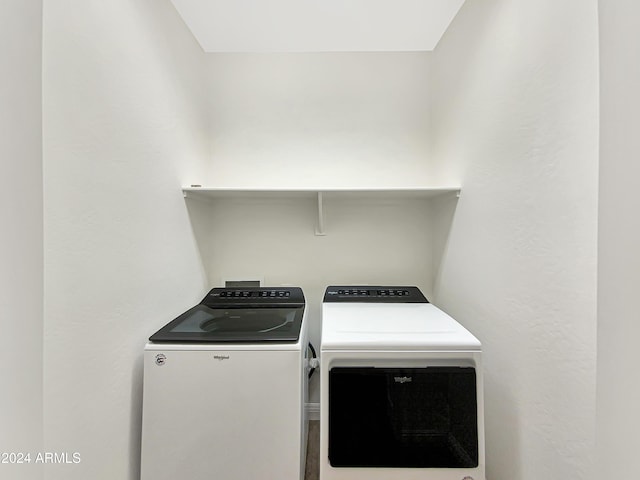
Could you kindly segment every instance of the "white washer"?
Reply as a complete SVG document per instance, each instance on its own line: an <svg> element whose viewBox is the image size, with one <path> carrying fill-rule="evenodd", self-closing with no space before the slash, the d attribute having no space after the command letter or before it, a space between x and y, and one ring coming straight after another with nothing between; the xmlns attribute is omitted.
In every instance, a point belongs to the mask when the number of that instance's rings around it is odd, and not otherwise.
<svg viewBox="0 0 640 480"><path fill-rule="evenodd" d="M320 442L320 480L485 480L485 464L482 367L480 342L460 324L429 302L416 287L360 286L331 286L326 289L322 310Z"/></svg>
<svg viewBox="0 0 640 480"><path fill-rule="evenodd" d="M304 297L301 288L274 288L237 288L213 289L201 303L168 324L151 337L144 350L144 384L141 465L141 480L173 480L181 478L192 480L304 479L308 419L304 407L307 399L308 369L306 362L307 341Z"/></svg>

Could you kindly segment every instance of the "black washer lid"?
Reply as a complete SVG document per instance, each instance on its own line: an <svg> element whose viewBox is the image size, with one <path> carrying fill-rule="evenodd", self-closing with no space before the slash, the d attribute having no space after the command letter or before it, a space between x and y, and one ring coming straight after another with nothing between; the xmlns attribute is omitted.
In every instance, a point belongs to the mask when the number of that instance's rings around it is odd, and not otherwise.
<svg viewBox="0 0 640 480"><path fill-rule="evenodd" d="M412 286L367 286L330 286L326 289L323 301L325 303L429 303L418 287Z"/></svg>
<svg viewBox="0 0 640 480"><path fill-rule="evenodd" d="M230 342L243 343L284 342L296 343L299 338L305 306L305 300L301 289L297 287L258 287L246 288L213 288L201 302L176 318L150 337L151 342L192 343L226 343Z"/></svg>

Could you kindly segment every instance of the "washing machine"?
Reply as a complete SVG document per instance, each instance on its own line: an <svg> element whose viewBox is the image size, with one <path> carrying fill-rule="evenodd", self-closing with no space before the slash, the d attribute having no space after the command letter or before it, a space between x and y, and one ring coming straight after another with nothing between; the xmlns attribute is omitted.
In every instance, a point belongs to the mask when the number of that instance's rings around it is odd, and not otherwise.
<svg viewBox="0 0 640 480"><path fill-rule="evenodd" d="M331 286L326 289L322 309L320 433L320 480L485 480L485 464L482 359L481 343L459 323L427 300L418 288L409 286Z"/></svg>
<svg viewBox="0 0 640 480"><path fill-rule="evenodd" d="M256 288L213 288L202 301L151 336L144 349L144 371L141 464L141 480L174 480L180 478L192 480L245 480L249 479L300 480L304 477L308 421L305 412L308 376L305 297L299 287Z"/></svg>

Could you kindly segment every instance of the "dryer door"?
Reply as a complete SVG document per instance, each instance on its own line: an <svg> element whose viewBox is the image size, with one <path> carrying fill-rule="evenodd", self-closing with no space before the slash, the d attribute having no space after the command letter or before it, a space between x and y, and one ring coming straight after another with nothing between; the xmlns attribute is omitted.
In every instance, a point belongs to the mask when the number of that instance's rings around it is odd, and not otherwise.
<svg viewBox="0 0 640 480"><path fill-rule="evenodd" d="M335 467L366 467L469 468L478 467L478 433L476 373L473 367L435 367L421 368L334 367L329 372L329 436L328 447L330 464Z"/></svg>

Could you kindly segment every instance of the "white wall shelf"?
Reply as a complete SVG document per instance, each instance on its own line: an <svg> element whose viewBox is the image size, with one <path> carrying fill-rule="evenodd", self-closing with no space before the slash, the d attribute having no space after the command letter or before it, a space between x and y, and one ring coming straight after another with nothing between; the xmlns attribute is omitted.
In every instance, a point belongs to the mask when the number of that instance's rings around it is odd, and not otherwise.
<svg viewBox="0 0 640 480"><path fill-rule="evenodd" d="M182 187L184 198L205 199L230 198L313 198L317 199L317 220L316 235L321 236L326 235L324 213L323 209L324 200L328 198L344 198L348 199L377 198L430 198L447 194L454 194L459 197L462 187L456 186L389 188L313 188L304 189L282 188L230 188L199 186Z"/></svg>

